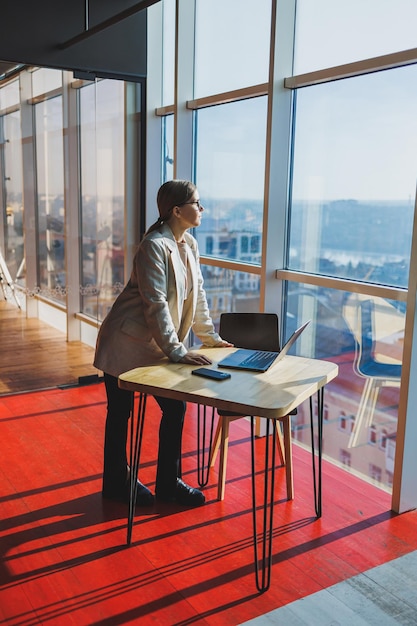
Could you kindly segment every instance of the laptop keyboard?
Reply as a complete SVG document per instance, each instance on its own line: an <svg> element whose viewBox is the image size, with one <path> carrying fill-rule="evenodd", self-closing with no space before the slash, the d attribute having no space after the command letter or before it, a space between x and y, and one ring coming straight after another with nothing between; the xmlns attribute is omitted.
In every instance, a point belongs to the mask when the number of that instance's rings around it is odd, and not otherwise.
<svg viewBox="0 0 417 626"><path fill-rule="evenodd" d="M268 363L277 356L277 352L259 351L253 354L245 359L241 362L241 366L252 365L250 366L256 365L261 367Z"/></svg>

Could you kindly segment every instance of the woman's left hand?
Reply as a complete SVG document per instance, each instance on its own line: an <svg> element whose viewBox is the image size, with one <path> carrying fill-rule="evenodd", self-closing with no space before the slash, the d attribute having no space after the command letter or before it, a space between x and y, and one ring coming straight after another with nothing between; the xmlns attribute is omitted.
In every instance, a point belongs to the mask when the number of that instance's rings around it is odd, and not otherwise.
<svg viewBox="0 0 417 626"><path fill-rule="evenodd" d="M220 340L222 341L218 343L217 342L216 347L234 347L234 344L226 341L227 340Z"/></svg>

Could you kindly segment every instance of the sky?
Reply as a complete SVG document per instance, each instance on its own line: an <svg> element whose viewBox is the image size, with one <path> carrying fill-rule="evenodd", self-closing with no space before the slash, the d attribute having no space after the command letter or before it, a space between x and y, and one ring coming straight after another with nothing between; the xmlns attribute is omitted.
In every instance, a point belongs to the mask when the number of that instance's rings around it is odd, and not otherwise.
<svg viewBox="0 0 417 626"><path fill-rule="evenodd" d="M294 197L300 199L313 195L322 200L353 198L360 200L414 200L417 169L417 66L411 66L298 90L295 152ZM294 74L298 74L416 47L417 0L297 0ZM267 72L271 0L257 0L255 21L252 0L197 0L195 97L201 97L267 81ZM263 193L264 161L264 124L254 121L252 112L248 113L236 106L235 112L226 110L200 114L198 168L201 184L214 190L217 196L261 198ZM174 0L164 0L172 12L167 14L172 26ZM282 6L284 0L278 0L278 16Z"/></svg>

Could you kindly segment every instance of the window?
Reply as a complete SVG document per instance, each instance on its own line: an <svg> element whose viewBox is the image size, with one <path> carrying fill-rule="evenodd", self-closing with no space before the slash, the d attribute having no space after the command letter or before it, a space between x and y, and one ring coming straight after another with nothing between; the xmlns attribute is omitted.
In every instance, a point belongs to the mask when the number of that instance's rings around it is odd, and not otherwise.
<svg viewBox="0 0 417 626"><path fill-rule="evenodd" d="M54 90L62 88L62 72L56 70L44 68L40 68L32 72L32 96L35 97Z"/></svg>
<svg viewBox="0 0 417 626"><path fill-rule="evenodd" d="M366 0L349 0L349 2L336 2L332 0L297 0L296 44L295 49L295 75L319 69L338 65L408 49L415 48L416 44L414 25L417 19L417 6L414 0Z"/></svg>
<svg viewBox="0 0 417 626"><path fill-rule="evenodd" d="M20 111L16 111L0 117L0 144L3 151L4 165L4 205L6 215L4 221L5 226L4 233L4 258L12 279L20 284L25 285L24 234L24 225L23 221L24 215L22 165Z"/></svg>
<svg viewBox="0 0 417 626"><path fill-rule="evenodd" d="M381 430L381 435L379 445L381 450L386 450L387 445L388 431L384 428L382 429Z"/></svg>
<svg viewBox="0 0 417 626"><path fill-rule="evenodd" d="M162 106L168 105L174 103L174 89L175 67L175 35L176 5L175 0L163 0L162 4L163 14L163 69L162 102ZM169 180L170 178L164 179Z"/></svg>
<svg viewBox="0 0 417 626"><path fill-rule="evenodd" d="M81 189L82 243L82 287L81 310L92 317L102 320L106 315L108 308L124 285L124 103L124 87L122 82L106 80L91 84L80 89Z"/></svg>
<svg viewBox="0 0 417 626"><path fill-rule="evenodd" d="M162 118L162 138L163 144L161 153L163 161L162 166L162 183L173 179L174 163L174 115L167 115Z"/></svg>
<svg viewBox="0 0 417 626"><path fill-rule="evenodd" d="M329 70L329 81L295 90L293 103L288 92L282 92L282 71L291 76L292 25L288 23L287 37L279 37L270 58L279 59L272 103L265 95L243 99L250 92L231 91L268 83L271 0L257 2L257 23L253 19L253 7L245 0L195 0L195 32L189 22L187 50L195 46L195 59L178 57L179 100L175 114L181 134L179 172L189 173L197 184L205 210L201 226L196 231L202 257L202 269L215 320L223 310L259 310L259 304L283 306L281 323L284 341L303 321L313 320L291 353L339 362L339 379L326 390L324 434L327 454L339 464L340 449L347 448L346 465L355 473L368 475L369 463L385 455L376 445L368 446L366 418L360 447L351 442L366 380L355 372L355 354L359 336L356 321L358 299L382 284L389 295L376 299L377 328L375 337L377 352L401 362L405 307L404 291L408 284L415 192L415 155L417 151L417 64L336 80L329 69L336 65L414 47L415 0L363 1L339 4L329 0L296 0L296 45L294 74L322 68ZM396 423L397 388L389 395L381 394L374 417L379 429L389 419ZM167 118L164 122L164 176L170 177L173 139ZM278 246L263 257L265 226L277 231L268 233L268 244L277 235ZM295 432L300 443L310 446L310 434L301 421ZM281 282L273 280L274 268L289 270L283 277L285 293L281 294ZM283 3L277 5L279 18L291 21L291 10ZM266 141L267 112L271 112L271 145ZM339 284L326 278L344 278L348 284L347 291ZM305 283L298 274L292 282L291 272L306 273ZM156 107L160 107L158 85L155 90ZM236 272L236 261L247 266ZM393 33L393 24L405 27ZM276 171L264 171L269 162ZM190 16L179 13L180 23ZM179 12L189 9L177 2ZM271 146L271 160L264 158ZM195 101L187 108L185 98ZM264 197L265 181L270 188ZM268 211L264 223L264 203Z"/></svg>
<svg viewBox="0 0 417 626"><path fill-rule="evenodd" d="M251 262L259 265L262 236L266 138L266 112L267 101L265 97L258 97L199 110L196 114L196 180L204 208L203 221L195 234L200 244L209 234L216 242L212 256L240 261L240 250L236 245L236 239L247 237L249 247L249 240L254 241Z"/></svg>
<svg viewBox="0 0 417 626"><path fill-rule="evenodd" d="M370 478L376 482L380 483L382 479L382 469L374 464L370 463L369 466L369 474Z"/></svg>
<svg viewBox="0 0 417 626"><path fill-rule="evenodd" d="M376 445L377 443L377 429L375 425L371 425L369 428L368 439L368 443L370 443L372 445Z"/></svg>
<svg viewBox="0 0 417 626"><path fill-rule="evenodd" d="M66 294L65 241L65 217L64 194L63 165L63 124L62 95L46 100L35 105L36 144L37 212L38 281L41 292L44 296L64 303Z"/></svg>
<svg viewBox="0 0 417 626"><path fill-rule="evenodd" d="M342 431L347 431L348 427L348 420L344 412L342 411L339 416L339 429Z"/></svg>
<svg viewBox="0 0 417 626"><path fill-rule="evenodd" d="M214 240L212 236L208 236L206 237L205 254L208 255L208 256L213 254L214 248Z"/></svg>
<svg viewBox="0 0 417 626"><path fill-rule="evenodd" d="M20 104L20 98L19 81L15 80L3 86L0 90L0 109L5 109Z"/></svg>
<svg viewBox="0 0 417 626"><path fill-rule="evenodd" d="M195 72L194 87L194 97L199 98L262 83L268 82L271 12L271 0L257 0L255 9L251 0L239 0L238 7L235 0L196 0Z"/></svg>
<svg viewBox="0 0 417 626"><path fill-rule="evenodd" d="M259 261L258 261L260 264L260 258L261 248L260 250L261 239L259 235L256 235L251 237L251 253L259 256Z"/></svg>
<svg viewBox="0 0 417 626"><path fill-rule="evenodd" d="M417 148L417 65L315 86L298 91L293 176L290 242L288 264L290 269L405 288L408 284L408 276L415 193L415 156Z"/></svg>
<svg viewBox="0 0 417 626"><path fill-rule="evenodd" d="M345 432L350 435L353 429L354 424L355 420L355 416L350 414L351 415L346 415L342 409L339 415L338 422L340 431ZM328 421L328 406L326 412L326 407L324 407L323 413L327 413L327 419L324 415L324 421Z"/></svg>
<svg viewBox="0 0 417 626"><path fill-rule="evenodd" d="M351 466L351 453L343 449L341 449L339 453L339 459L342 465L343 465L350 468Z"/></svg>

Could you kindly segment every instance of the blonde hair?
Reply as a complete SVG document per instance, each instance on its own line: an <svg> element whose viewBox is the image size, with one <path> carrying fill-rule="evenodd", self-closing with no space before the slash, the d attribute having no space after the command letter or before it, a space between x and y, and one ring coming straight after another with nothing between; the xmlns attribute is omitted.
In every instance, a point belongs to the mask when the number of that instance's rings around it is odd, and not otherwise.
<svg viewBox="0 0 417 626"><path fill-rule="evenodd" d="M187 203L192 197L197 187L192 182L185 180L176 179L165 182L159 189L157 195L157 203L159 214L158 220L147 229L145 236L159 227L171 217L172 210L176 206L180 206Z"/></svg>

